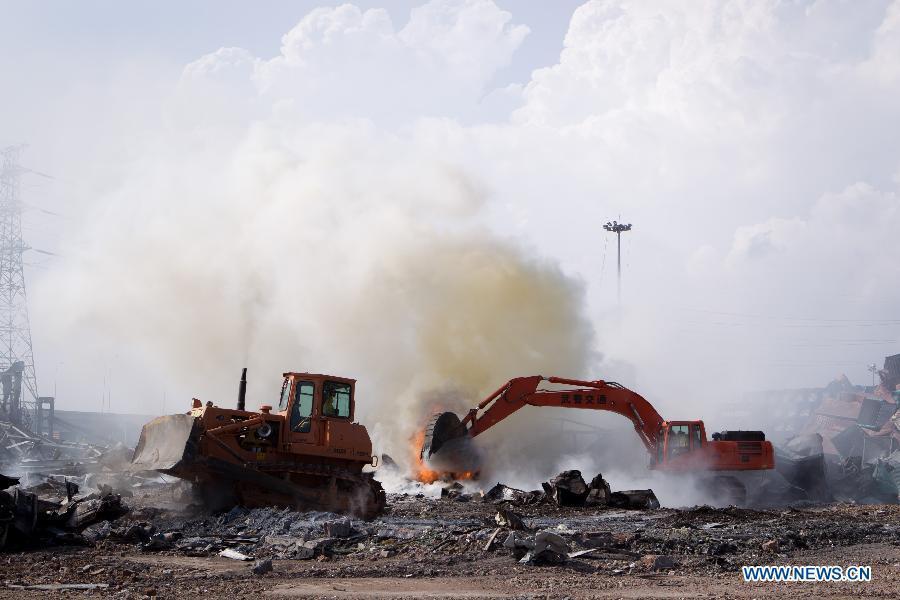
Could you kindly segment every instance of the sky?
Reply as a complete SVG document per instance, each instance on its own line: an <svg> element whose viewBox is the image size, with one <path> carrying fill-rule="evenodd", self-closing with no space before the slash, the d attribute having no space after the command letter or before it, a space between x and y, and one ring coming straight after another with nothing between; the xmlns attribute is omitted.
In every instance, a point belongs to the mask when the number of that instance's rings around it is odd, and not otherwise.
<svg viewBox="0 0 900 600"><path fill-rule="evenodd" d="M58 396L59 407L152 413L183 409L192 395L231 402L240 366L251 365L251 393L275 395L281 370L329 371L356 377L373 401L362 417L381 423L398 410L408 424L431 392L458 388L463 405L515 375L541 374L619 380L646 395L670 418L728 419L718 413L748 390L820 386L844 372L857 384L871 381L866 366L900 350L900 235L900 1L843 2L838 0L645 2L621 0L530 2L471 0L339 2L0 2L0 145L27 142L25 165L55 177L25 179L26 241L57 256L25 256L39 390ZM622 303L617 304L615 239L601 227L612 218L635 225L622 239Z"/></svg>

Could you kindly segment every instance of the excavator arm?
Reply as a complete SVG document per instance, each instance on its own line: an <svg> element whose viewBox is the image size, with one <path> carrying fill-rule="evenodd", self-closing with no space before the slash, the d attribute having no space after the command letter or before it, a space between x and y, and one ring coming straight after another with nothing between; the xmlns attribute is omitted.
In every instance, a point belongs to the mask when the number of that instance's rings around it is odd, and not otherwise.
<svg viewBox="0 0 900 600"><path fill-rule="evenodd" d="M665 421L650 403L640 395L616 383L599 380L587 381L536 375L511 379L468 412L461 423L470 437L477 436L524 406L541 406L588 409L615 412L629 419L642 442L651 454L657 453L658 434ZM560 389L537 389L542 382L566 387Z"/></svg>

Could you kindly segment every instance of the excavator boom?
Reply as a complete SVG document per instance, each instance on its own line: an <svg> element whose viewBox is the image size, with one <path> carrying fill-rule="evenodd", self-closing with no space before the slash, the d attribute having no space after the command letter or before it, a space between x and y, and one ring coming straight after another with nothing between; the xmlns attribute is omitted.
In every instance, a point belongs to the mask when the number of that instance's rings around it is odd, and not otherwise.
<svg viewBox="0 0 900 600"><path fill-rule="evenodd" d="M596 381L585 381L555 377L543 377L539 375L512 379L467 413L461 424L469 426L468 433L474 438L524 406L556 407L604 410L617 413L631 420L640 439L650 453L656 452L657 434L664 421L652 405L640 395L614 382ZM563 389L537 389L542 382L569 387Z"/></svg>

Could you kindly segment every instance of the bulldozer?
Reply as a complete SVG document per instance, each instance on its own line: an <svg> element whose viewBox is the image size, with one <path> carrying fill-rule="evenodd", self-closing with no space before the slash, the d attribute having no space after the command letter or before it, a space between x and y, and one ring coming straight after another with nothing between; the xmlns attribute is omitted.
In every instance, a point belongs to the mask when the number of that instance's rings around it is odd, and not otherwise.
<svg viewBox="0 0 900 600"><path fill-rule="evenodd" d="M454 412L444 412L433 415L425 429L419 457L421 463L433 472L439 472L443 479L469 478L480 470L481 456L470 440L525 406L573 408L614 412L629 419L649 455L649 469L679 474L697 474L697 482L709 495L728 504L744 505L748 493L740 474L774 469L774 453L772 445L761 431L726 431L714 433L708 440L704 421L666 421L651 403L637 393L615 382L599 380L589 381L536 375L512 379L504 384L460 419ZM543 382L554 385L557 389L538 389Z"/></svg>
<svg viewBox="0 0 900 600"><path fill-rule="evenodd" d="M241 374L236 410L193 399L191 409L183 414L161 416L144 425L132 459L132 469L153 470L193 482L210 508L219 509L239 504L247 507L276 506L347 513L370 519L384 510L386 498L380 483L364 467L378 465L366 427L355 422L355 380L331 375L296 372L284 373L277 406L261 405L258 412L246 410L246 367Z"/></svg>

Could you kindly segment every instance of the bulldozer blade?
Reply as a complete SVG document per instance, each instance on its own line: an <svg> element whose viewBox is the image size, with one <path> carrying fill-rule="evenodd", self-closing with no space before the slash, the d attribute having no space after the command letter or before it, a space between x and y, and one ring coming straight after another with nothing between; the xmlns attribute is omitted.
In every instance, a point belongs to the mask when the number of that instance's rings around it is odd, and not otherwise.
<svg viewBox="0 0 900 600"><path fill-rule="evenodd" d="M466 474L471 477L477 474L481 469L482 459L480 452L474 443L467 430L455 413L445 412L434 416L426 429L421 455L422 460L430 469L444 474L450 478L454 478Z"/></svg>
<svg viewBox="0 0 900 600"><path fill-rule="evenodd" d="M160 416L143 426L140 438L132 459L132 470L146 470L167 471L176 468L185 457L195 420L193 416L189 414Z"/></svg>

